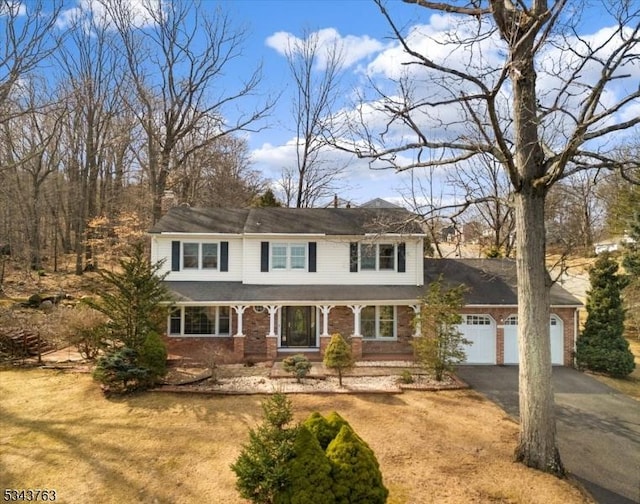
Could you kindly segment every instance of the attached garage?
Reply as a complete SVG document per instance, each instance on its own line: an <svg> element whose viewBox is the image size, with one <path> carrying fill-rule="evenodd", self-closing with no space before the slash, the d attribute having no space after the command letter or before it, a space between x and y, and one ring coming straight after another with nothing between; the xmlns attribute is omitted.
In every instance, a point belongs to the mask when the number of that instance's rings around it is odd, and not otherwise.
<svg viewBox="0 0 640 504"><path fill-rule="evenodd" d="M463 315L463 323L457 326L465 338L473 343L464 347L467 357L464 363L471 364L496 364L496 324L492 317L482 314Z"/></svg>
<svg viewBox="0 0 640 504"><path fill-rule="evenodd" d="M517 315L512 315L504 321L504 364L519 364L519 355L517 334L518 328L518 320ZM557 315L551 315L550 322L551 354L552 364L557 365L564 365L564 329L562 320Z"/></svg>

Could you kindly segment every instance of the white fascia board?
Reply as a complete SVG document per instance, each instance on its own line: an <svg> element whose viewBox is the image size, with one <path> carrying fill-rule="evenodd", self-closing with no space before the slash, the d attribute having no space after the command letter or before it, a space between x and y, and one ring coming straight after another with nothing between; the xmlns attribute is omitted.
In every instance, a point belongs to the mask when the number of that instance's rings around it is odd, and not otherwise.
<svg viewBox="0 0 640 504"><path fill-rule="evenodd" d="M245 233L241 236L249 238L264 237L264 238L271 237L323 237L328 236L324 233Z"/></svg>
<svg viewBox="0 0 640 504"><path fill-rule="evenodd" d="M376 306L384 306L388 305L407 306L419 304L419 300L414 299L398 300L357 300L339 300L341 301L331 300L307 301L298 299L296 300L279 300L275 301L271 300L259 301L255 300L249 301L202 301L185 301L163 302L162 304L174 306L230 306L234 305L251 306L263 306L267 305L288 306L318 306L322 305L345 306L353 305Z"/></svg>
<svg viewBox="0 0 640 504"><path fill-rule="evenodd" d="M242 234L236 233L227 233L205 232L163 232L159 233L153 235L157 237L170 238L174 237L178 238L191 237L202 237L225 238L223 237L232 238L238 238L242 237Z"/></svg>

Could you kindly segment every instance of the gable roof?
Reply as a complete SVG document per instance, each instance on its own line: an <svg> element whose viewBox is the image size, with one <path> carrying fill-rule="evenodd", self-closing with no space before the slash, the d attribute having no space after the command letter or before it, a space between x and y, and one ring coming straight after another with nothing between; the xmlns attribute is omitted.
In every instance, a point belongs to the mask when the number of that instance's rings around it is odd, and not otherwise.
<svg viewBox="0 0 640 504"><path fill-rule="evenodd" d="M149 232L154 233L200 233L204 232L242 234L314 234L337 235L394 234L424 234L417 215L401 208L264 208L242 209L174 207L155 224Z"/></svg>

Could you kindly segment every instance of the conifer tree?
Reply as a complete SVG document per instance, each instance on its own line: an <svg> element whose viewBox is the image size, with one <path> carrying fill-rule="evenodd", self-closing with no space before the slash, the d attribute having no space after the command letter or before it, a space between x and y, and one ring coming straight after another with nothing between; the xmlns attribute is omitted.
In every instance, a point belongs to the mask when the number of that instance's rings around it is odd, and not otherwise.
<svg viewBox="0 0 640 504"><path fill-rule="evenodd" d="M616 377L624 377L631 373L635 367L634 357L629 348L629 344L623 336L625 313L622 303L621 292L624 282L618 273L618 263L608 254L602 254L598 259L590 272L591 288L589 292L586 305L588 314L584 329L576 343L576 363L579 368L600 372Z"/></svg>
<svg viewBox="0 0 640 504"><path fill-rule="evenodd" d="M326 454L332 465L333 489L337 504L365 503L370 504L385 504L389 492L384 485L378 462L371 448L353 431L349 425L343 425L335 438L328 446Z"/></svg>
<svg viewBox="0 0 640 504"><path fill-rule="evenodd" d="M625 244L622 261L622 265L625 271L627 280L627 285L623 291L623 296L627 312L626 328L630 333L634 332L640 338L640 210L635 212L634 218L629 227L629 237L631 241Z"/></svg>
<svg viewBox="0 0 640 504"><path fill-rule="evenodd" d="M303 425L298 429L296 438L293 447L293 457L288 466L289 478L289 483L282 493L276 496L275 504L335 504L335 498L332 491L333 481L331 477L331 471L332 467L317 439L311 431Z"/></svg>
<svg viewBox="0 0 640 504"><path fill-rule="evenodd" d="M342 375L344 370L349 369L354 366L354 360L352 356L350 345L346 342L340 333L333 334L325 352L323 363L327 368L336 369L338 373L340 387L342 387Z"/></svg>
<svg viewBox="0 0 640 504"><path fill-rule="evenodd" d="M290 485L290 469L289 465L294 453L293 445L297 434L298 427L287 427L293 418L291 403L285 394L276 393L262 404L263 412L263 423L256 429L249 432L249 443L245 445L236 461L230 466L237 477L236 486L241 496L256 504L274 504L276 500Z"/></svg>

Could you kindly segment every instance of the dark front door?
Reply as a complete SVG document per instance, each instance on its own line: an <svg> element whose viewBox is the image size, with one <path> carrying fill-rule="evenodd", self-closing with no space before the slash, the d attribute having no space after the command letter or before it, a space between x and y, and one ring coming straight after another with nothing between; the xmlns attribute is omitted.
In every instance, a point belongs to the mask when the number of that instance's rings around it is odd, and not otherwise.
<svg viewBox="0 0 640 504"><path fill-rule="evenodd" d="M283 309L283 326L281 347L315 347L315 308L308 306L290 306Z"/></svg>

